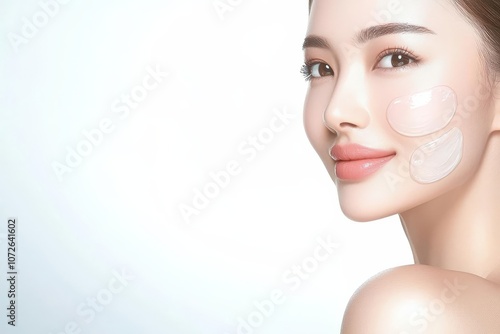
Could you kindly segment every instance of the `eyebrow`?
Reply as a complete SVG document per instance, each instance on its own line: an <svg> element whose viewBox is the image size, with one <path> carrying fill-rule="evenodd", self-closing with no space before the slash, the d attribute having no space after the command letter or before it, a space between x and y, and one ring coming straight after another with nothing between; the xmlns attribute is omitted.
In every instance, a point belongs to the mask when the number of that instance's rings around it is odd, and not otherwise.
<svg viewBox="0 0 500 334"><path fill-rule="evenodd" d="M391 23L387 24L369 27L362 30L358 33L354 39L356 44L362 44L368 41L385 35L403 33L433 34L436 33L431 30L422 26L408 24L406 23ZM325 38L315 35L310 35L305 38L302 48L303 50L311 47L331 49L331 46Z"/></svg>

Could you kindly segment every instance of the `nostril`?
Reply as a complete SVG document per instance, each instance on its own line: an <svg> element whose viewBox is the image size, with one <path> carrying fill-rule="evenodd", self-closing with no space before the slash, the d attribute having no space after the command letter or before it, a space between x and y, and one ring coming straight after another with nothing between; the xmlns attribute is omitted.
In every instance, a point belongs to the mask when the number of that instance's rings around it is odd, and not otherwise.
<svg viewBox="0 0 500 334"><path fill-rule="evenodd" d="M329 130L335 133L340 133L344 131L353 131L353 130L366 128L370 122L371 114L367 105L365 96L362 94L357 94L356 96L352 96L346 93L347 94L339 94L335 97L332 97L325 109L324 109L322 117L325 125Z"/></svg>
<svg viewBox="0 0 500 334"><path fill-rule="evenodd" d="M352 127L356 127L356 125L352 123L348 122L341 122L339 125L340 128Z"/></svg>
<svg viewBox="0 0 500 334"><path fill-rule="evenodd" d="M369 115L365 112L355 112L348 114L343 114L331 112L325 112L323 116L323 123L330 131L334 133L338 133L344 131L351 131L358 128L364 128L368 125L369 121Z"/></svg>

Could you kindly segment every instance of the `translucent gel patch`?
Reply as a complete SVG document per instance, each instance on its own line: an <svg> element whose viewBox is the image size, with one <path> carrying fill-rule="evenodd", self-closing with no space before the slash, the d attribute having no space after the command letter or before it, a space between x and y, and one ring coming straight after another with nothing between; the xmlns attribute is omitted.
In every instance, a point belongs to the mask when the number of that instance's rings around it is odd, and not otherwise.
<svg viewBox="0 0 500 334"><path fill-rule="evenodd" d="M410 159L410 176L417 182L425 184L432 183L442 179L451 173L457 167L461 160L463 149L463 134L458 128L454 128L435 140L425 144L416 149Z"/></svg>
<svg viewBox="0 0 500 334"><path fill-rule="evenodd" d="M446 86L438 86L431 89L397 98L390 103L387 110L387 119L392 128L397 132L403 135L411 137L422 136L436 132L444 128L448 125L455 114L457 109L457 102L456 95L452 89Z"/></svg>

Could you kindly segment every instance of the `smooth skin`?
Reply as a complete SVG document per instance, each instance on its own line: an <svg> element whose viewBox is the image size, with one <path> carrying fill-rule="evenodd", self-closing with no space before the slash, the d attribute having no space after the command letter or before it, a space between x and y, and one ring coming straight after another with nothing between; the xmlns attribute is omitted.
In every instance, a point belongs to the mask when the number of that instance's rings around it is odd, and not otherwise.
<svg viewBox="0 0 500 334"><path fill-rule="evenodd" d="M500 159L500 84L484 63L484 42L475 27L456 9L451 0L402 0L398 1L350 0L314 0L304 46L307 73L311 80L304 107L304 122L307 135L337 187L341 208L346 216L357 221L368 221L398 214L411 246L415 264L388 270L369 280L351 298L344 316L341 333L382 333L500 333ZM408 137L394 131L387 122L387 108L395 98L443 85L449 87L456 93L459 108L449 125L433 134L419 137ZM444 134L455 127L463 133L463 156L457 168L446 177L430 184L420 184L410 177L407 169L411 155L419 146ZM333 144L358 144L375 149L392 151L397 155L377 172L359 181L341 180L335 174L335 163L328 153Z"/></svg>

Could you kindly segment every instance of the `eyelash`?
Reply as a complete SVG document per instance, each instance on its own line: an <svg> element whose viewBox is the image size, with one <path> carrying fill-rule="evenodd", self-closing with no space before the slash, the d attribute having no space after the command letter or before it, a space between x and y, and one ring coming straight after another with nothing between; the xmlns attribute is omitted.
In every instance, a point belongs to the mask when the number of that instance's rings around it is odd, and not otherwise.
<svg viewBox="0 0 500 334"><path fill-rule="evenodd" d="M321 65L322 64L329 66L327 63L321 61L313 60L307 60L302 66L300 70L301 73L306 81L310 81L318 78L312 77L312 66L316 65L317 64Z"/></svg>
<svg viewBox="0 0 500 334"><path fill-rule="evenodd" d="M385 57L389 55L399 54L409 58L412 60L412 63L404 65L399 67L394 68L399 69L404 68L409 66L418 65L420 61L420 57L416 56L414 52L407 47L403 46L399 47L393 48L388 48L381 53L377 58L376 64L380 64L378 63ZM379 69L386 70L392 70L389 68L381 68ZM373 67L376 68L378 67Z"/></svg>
<svg viewBox="0 0 500 334"><path fill-rule="evenodd" d="M398 70L409 66L413 66L418 65L420 61L420 57L416 56L415 53L408 48L403 46L404 47L389 48L389 47L380 53L377 57L375 68L383 70ZM380 67L376 67L377 64L388 55L394 55L398 54L408 58L413 62L398 67L386 68ZM325 65L329 66L330 70L333 69L328 64L322 61L314 60L307 60L302 66L300 70L304 77L306 81L310 81L314 79L320 79L312 76L312 66L319 64L320 65Z"/></svg>

